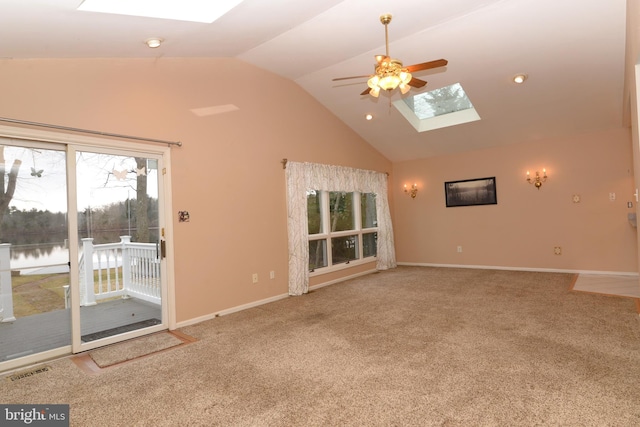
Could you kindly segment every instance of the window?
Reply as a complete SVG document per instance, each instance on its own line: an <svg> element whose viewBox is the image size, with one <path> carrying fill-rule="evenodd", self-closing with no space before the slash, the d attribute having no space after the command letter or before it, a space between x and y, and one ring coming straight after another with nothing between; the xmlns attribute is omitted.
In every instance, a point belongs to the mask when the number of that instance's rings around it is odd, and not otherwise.
<svg viewBox="0 0 640 427"><path fill-rule="evenodd" d="M355 265L374 264L377 271L396 267L393 233L388 203L386 196L388 188L387 177L385 173L339 166L293 162L287 162L285 171L287 186L287 216L289 251L289 295L301 295L308 292L310 276L336 271ZM348 202L350 196L351 220L357 221L352 230L337 231L338 225L332 232L330 205L331 189L340 189L346 198L334 196L333 202ZM340 215L349 209L338 205L338 210L334 209L336 221L340 220ZM334 262L333 253L344 256L341 263ZM343 239L341 248L338 238L352 236L350 239ZM353 193L357 190L363 190L363 194ZM346 249L354 249L350 254Z"/></svg>
<svg viewBox="0 0 640 427"><path fill-rule="evenodd" d="M321 191L307 191L308 228L309 240L309 271L314 272L319 269L345 266L377 255L377 229L378 225L376 209L376 195L372 193Z"/></svg>

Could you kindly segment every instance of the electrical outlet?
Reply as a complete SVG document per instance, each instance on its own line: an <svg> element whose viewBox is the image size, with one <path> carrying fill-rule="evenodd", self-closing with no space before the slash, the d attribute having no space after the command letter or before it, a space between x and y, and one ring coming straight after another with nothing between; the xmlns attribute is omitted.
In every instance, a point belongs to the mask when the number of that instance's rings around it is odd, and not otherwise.
<svg viewBox="0 0 640 427"><path fill-rule="evenodd" d="M557 255L561 255L562 251L560 246L555 246L554 249L554 254Z"/></svg>
<svg viewBox="0 0 640 427"><path fill-rule="evenodd" d="M275 277L275 271L270 271L270 279L274 279Z"/></svg>
<svg viewBox="0 0 640 427"><path fill-rule="evenodd" d="M611 201L615 201L616 199L616 194L614 192L610 192L609 195L609 200Z"/></svg>
<svg viewBox="0 0 640 427"><path fill-rule="evenodd" d="M458 253L462 253L462 246L457 246L457 251Z"/></svg>
<svg viewBox="0 0 640 427"><path fill-rule="evenodd" d="M255 272L252 276L252 283L254 283L254 284L258 283L258 274L256 273Z"/></svg>

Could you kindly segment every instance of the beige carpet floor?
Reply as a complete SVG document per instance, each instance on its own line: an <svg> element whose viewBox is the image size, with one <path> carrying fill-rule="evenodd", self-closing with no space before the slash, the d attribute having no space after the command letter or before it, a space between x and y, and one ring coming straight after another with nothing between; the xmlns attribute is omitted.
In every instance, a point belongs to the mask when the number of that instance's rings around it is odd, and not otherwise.
<svg viewBox="0 0 640 427"><path fill-rule="evenodd" d="M182 340L168 332L161 332L118 343L88 352L90 357L98 367L103 368L111 366L141 357L149 355L175 346L183 344Z"/></svg>
<svg viewBox="0 0 640 427"><path fill-rule="evenodd" d="M94 376L84 372L68 358L47 363L51 370L15 381L0 380L0 394L3 403L70 403L72 426L537 426L640 426L640 321L634 299L570 291L573 275L549 273L410 267L401 267L322 288L301 297L293 297L182 329L198 341L112 367Z"/></svg>

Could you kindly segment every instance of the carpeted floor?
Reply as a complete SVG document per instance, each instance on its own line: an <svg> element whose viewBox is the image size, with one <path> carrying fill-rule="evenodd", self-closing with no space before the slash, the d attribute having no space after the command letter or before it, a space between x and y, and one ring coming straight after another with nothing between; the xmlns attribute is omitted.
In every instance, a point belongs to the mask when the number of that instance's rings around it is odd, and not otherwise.
<svg viewBox="0 0 640 427"><path fill-rule="evenodd" d="M87 375L68 358L47 363L51 370L15 381L0 381L2 403L70 403L72 426L415 426L640 426L640 322L634 299L570 291L573 275L545 273L414 267L402 267L322 288L301 297L293 297L182 329L198 341L109 368L98 375Z"/></svg>
<svg viewBox="0 0 640 427"><path fill-rule="evenodd" d="M103 368L126 362L137 358L142 357L183 344L183 341L169 332L164 331L115 344L94 350L89 352L89 356L99 368Z"/></svg>

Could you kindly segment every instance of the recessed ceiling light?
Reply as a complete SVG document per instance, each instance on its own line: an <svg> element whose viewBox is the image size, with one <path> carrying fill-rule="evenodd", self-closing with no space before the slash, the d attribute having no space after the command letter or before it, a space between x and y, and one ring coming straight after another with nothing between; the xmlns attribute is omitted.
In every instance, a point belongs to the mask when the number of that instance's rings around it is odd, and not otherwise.
<svg viewBox="0 0 640 427"><path fill-rule="evenodd" d="M371 114L367 114L365 117L365 119L369 121L372 120L373 116Z"/></svg>
<svg viewBox="0 0 640 427"><path fill-rule="evenodd" d="M180 1L158 0L84 0L77 10L84 11L136 16L207 23L211 23L229 11L244 0L184 0Z"/></svg>
<svg viewBox="0 0 640 427"><path fill-rule="evenodd" d="M160 38L150 38L149 40L148 38L145 42L149 48L155 48L159 47L164 40Z"/></svg>
<svg viewBox="0 0 640 427"><path fill-rule="evenodd" d="M518 74L513 77L513 81L518 84L520 84L527 80L528 76L525 74Z"/></svg>

